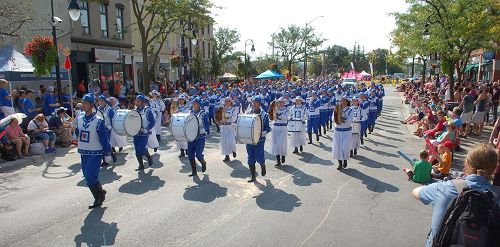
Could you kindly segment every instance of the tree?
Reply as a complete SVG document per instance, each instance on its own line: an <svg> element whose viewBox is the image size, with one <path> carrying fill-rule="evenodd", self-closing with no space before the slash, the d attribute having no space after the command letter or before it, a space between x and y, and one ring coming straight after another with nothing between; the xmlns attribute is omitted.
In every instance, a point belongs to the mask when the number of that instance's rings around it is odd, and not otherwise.
<svg viewBox="0 0 500 247"><path fill-rule="evenodd" d="M192 62L192 67L193 77L195 81L196 82L204 80L205 77L208 71L207 67L206 67L202 57L201 50L199 46L194 46L194 56Z"/></svg>
<svg viewBox="0 0 500 247"><path fill-rule="evenodd" d="M321 75L321 74L323 67L323 63L320 56L318 55L311 57L311 61L307 68L309 74L311 74L317 76Z"/></svg>
<svg viewBox="0 0 500 247"><path fill-rule="evenodd" d="M340 70L340 68L346 69L350 68L350 63L352 60L350 57L349 50L346 48L338 45L334 45L334 46L329 47L326 49L325 62L326 74L334 73L338 73Z"/></svg>
<svg viewBox="0 0 500 247"><path fill-rule="evenodd" d="M313 55L317 54L316 48L320 46L325 40L314 33L314 28L309 26L303 28L295 25L291 25L286 28L281 28L279 32L272 34L272 41L268 43L270 46L274 46L278 51L280 51L286 62L287 68L290 74L292 74L292 64L305 59L305 51L309 55L313 56ZM306 46L308 48L305 50Z"/></svg>
<svg viewBox="0 0 500 247"><path fill-rule="evenodd" d="M388 73L389 62L388 60L389 50L385 49L378 48L368 53L368 60L372 63L373 67L373 71L374 75L377 75L386 74L386 68Z"/></svg>
<svg viewBox="0 0 500 247"><path fill-rule="evenodd" d="M478 0L474 1L466 0L406 0L411 5L405 13L393 13L396 19L396 28L392 33L393 41L399 48L402 56L418 54L424 56L437 53L443 65L448 65L443 70L450 77L450 95L453 95L454 77L454 71L456 70L458 82L462 81L462 76L472 51L481 48L493 48L493 42L498 41L500 34L499 2L494 0ZM423 39L421 34L425 31L431 36L428 40Z"/></svg>
<svg viewBox="0 0 500 247"><path fill-rule="evenodd" d="M135 24L140 37L140 45L143 61L143 70L142 77L145 89L149 89L150 85L150 81L154 72L154 67L158 62L159 58L159 54L167 39L169 34L174 33L183 33L187 29L191 31L195 29L191 23L197 26L205 26L213 22L212 18L208 16L210 13L209 8L213 5L209 0L131 0L132 12L135 17ZM190 36L189 32L186 36Z"/></svg>
<svg viewBox="0 0 500 247"><path fill-rule="evenodd" d="M5 36L10 37L18 37L22 35L22 27L28 24L33 22L33 18L31 12L31 6L29 2L18 0L9 0L7 1L0 1L0 38ZM0 39L0 46L3 46L2 39Z"/></svg>
<svg viewBox="0 0 500 247"><path fill-rule="evenodd" d="M367 71L368 69L369 71L369 61L365 53L364 49L365 48L361 49L358 43L358 47L354 46L353 49L352 53L350 55L351 63L352 61L354 65L354 69L359 72L361 72L363 70ZM350 65L349 68L351 67Z"/></svg>
<svg viewBox="0 0 500 247"><path fill-rule="evenodd" d="M211 71L210 73L214 78L218 76L222 75L223 71L222 70L226 62L233 58L228 55L231 55L234 49L234 44L240 41L240 36L239 32L235 29L231 29L227 27L221 27L216 30L214 34L214 39L212 55L211 60Z"/></svg>

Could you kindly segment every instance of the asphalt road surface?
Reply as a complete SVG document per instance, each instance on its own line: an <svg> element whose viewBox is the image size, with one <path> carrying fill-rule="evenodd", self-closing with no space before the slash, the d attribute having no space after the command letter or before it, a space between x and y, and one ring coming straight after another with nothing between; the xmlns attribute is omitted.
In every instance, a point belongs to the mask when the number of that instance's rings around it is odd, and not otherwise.
<svg viewBox="0 0 500 247"><path fill-rule="evenodd" d="M367 140L355 159L349 161L348 169L341 172L336 170L337 161L332 161L330 132L317 143L305 147L304 153L295 155L290 148L284 168L274 168L274 157L267 152L268 175L257 177L258 183L247 183L249 176L245 146L238 143L237 159L227 163L222 162L219 133L214 132L207 140L205 151L208 168L205 174L199 173L199 178L189 178L190 167L187 158L178 159L175 143L166 129L163 134L165 139L158 153L154 154L154 166L139 172L133 171L137 164L131 147L126 148L120 155L117 164L101 170L100 179L108 193L103 207L92 210L86 208L93 200L83 179L79 157L75 150L59 150L57 154L31 157L10 165L4 163L0 169L0 246L258 246L423 246L430 226L431 208L413 199L410 192L417 185L408 181L401 168L408 165L395 151L401 150L414 157L423 146L423 141L412 137L408 127L400 124L404 112L399 95L388 87L383 114L377 121L376 131ZM270 150L270 133L266 145L266 151Z"/></svg>

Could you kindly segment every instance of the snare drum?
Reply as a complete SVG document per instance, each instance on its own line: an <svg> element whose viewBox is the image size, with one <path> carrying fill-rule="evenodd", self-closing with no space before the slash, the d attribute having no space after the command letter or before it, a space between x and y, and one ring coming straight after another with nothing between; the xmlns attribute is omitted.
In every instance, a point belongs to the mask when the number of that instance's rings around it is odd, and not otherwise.
<svg viewBox="0 0 500 247"><path fill-rule="evenodd" d="M360 134L361 130L361 126L360 122L352 122L352 134Z"/></svg>
<svg viewBox="0 0 500 247"><path fill-rule="evenodd" d="M124 136L128 135L133 136L137 135L140 131L142 127L142 117L140 113L135 110L117 110L114 116L113 121L113 128L115 132L119 135Z"/></svg>
<svg viewBox="0 0 500 247"><path fill-rule="evenodd" d="M288 132L302 132L303 128L303 124L301 120L289 120L287 126Z"/></svg>
<svg viewBox="0 0 500 247"><path fill-rule="evenodd" d="M175 140L185 142L191 142L198 138L199 134L199 121L197 116L193 114L189 113L177 113L173 115L171 121L171 130Z"/></svg>
<svg viewBox="0 0 500 247"><path fill-rule="evenodd" d="M237 121L236 138L239 143L256 145L259 141L261 136L262 130L262 121L260 115L250 114L239 114Z"/></svg>

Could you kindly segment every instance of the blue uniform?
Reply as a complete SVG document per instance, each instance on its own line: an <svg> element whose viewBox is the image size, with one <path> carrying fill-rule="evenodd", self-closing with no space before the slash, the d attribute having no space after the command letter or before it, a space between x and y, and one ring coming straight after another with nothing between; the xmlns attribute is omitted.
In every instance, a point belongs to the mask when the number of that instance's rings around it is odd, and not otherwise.
<svg viewBox="0 0 500 247"><path fill-rule="evenodd" d="M152 111L149 107L145 108L146 107L141 107L136 109L141 115L142 119L142 123L141 130L137 135L133 137L133 140L135 149L135 153L137 157L144 155L148 155L147 144L149 136L152 132L151 131L152 128L154 128L155 122L154 115Z"/></svg>
<svg viewBox="0 0 500 247"><path fill-rule="evenodd" d="M265 143L266 139L265 135L269 132L271 131L268 114L261 108L259 114L261 118L262 122L262 133L258 143L255 145L251 144L247 144L246 147L247 152L248 156L248 163L249 165L253 165L257 162L262 165L265 163L264 148ZM256 114L252 108L249 112L249 114Z"/></svg>
<svg viewBox="0 0 500 247"><path fill-rule="evenodd" d="M325 126L327 126L326 125L328 121L328 107L330 100L328 96L323 95L323 96L320 97L321 106L320 104L320 125Z"/></svg>
<svg viewBox="0 0 500 247"><path fill-rule="evenodd" d="M77 118L76 130L75 130L78 140L78 151L81 156L82 171L88 186L91 187L96 186L99 182L98 178L102 156L105 155L109 155L111 150L110 144L106 134L106 127L103 119L92 113L90 116L82 115Z"/></svg>
<svg viewBox="0 0 500 247"><path fill-rule="evenodd" d="M306 104L307 111L308 113L307 132L310 133L313 131L317 134L320 124L320 111L319 109L321 105L321 103L319 99L313 100L311 98L311 102L307 103Z"/></svg>
<svg viewBox="0 0 500 247"><path fill-rule="evenodd" d="M208 117L204 110L201 109L197 111L193 110L189 112L197 116L200 122L199 131L199 135L194 141L190 142L188 142L188 150L187 148L188 157L190 160L194 160L195 156L198 160L202 161L204 157L203 153L205 145L205 143L206 133L209 132L210 124Z"/></svg>
<svg viewBox="0 0 500 247"><path fill-rule="evenodd" d="M56 102L55 96L54 95L50 93L46 93L43 98L43 109L44 115L48 116L52 114L57 107L51 107L50 104L55 104Z"/></svg>
<svg viewBox="0 0 500 247"><path fill-rule="evenodd" d="M369 107L370 102L366 100L361 103L360 102L360 106L362 113L363 116L366 115L366 117L363 117L360 123L361 125L361 135L363 135L366 133L368 126Z"/></svg>
<svg viewBox="0 0 500 247"><path fill-rule="evenodd" d="M377 109L378 103L378 98L375 96L370 99L369 107L368 120L368 125L373 126L371 127L375 126L375 124L377 116L378 108Z"/></svg>

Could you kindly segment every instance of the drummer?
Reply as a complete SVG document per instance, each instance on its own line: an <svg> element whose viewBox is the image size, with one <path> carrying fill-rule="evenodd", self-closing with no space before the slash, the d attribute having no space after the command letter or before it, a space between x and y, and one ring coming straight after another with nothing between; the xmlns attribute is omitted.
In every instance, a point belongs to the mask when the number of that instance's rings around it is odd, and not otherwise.
<svg viewBox="0 0 500 247"><path fill-rule="evenodd" d="M252 105L252 109L249 110L248 114L256 114L260 115L262 123L262 131L261 136L259 142L255 145L251 144L247 144L246 148L248 156L248 161L249 167L251 174L251 179L247 182L256 182L256 170L255 163L258 162L261 166L261 175L264 176L266 175L266 168L265 163L264 148L266 139L265 137L267 133L271 131L269 124L269 118L267 112L262 109L261 105L263 101L263 97L259 95L253 98Z"/></svg>
<svg viewBox="0 0 500 247"><path fill-rule="evenodd" d="M111 140L111 132L112 126L111 122L114 115L114 112L110 106L110 104L105 95L101 94L98 98L98 106L97 110L101 112L102 114L106 129L106 133L109 143ZM115 163L117 159L116 154L112 152L111 154L112 156L113 163ZM104 159L104 155L103 158L101 166L105 166L109 165Z"/></svg>
<svg viewBox="0 0 500 247"><path fill-rule="evenodd" d="M133 138L135 150L135 154L138 161L139 165L136 171L142 170L145 168L143 162L143 156L147 157L149 167L153 166L153 161L151 156L149 153L147 148L148 138L151 133L151 129L154 129L155 121L153 112L146 104L146 97L142 94L137 95L135 102L136 111L140 113L142 120L142 124L140 132L135 136Z"/></svg>
<svg viewBox="0 0 500 247"><path fill-rule="evenodd" d="M98 179L101 161L103 154L106 162L111 162L111 158L110 156L111 150L108 138L107 139L106 128L103 119L97 116L93 113L94 103L94 94L86 94L82 100L82 107L85 114L78 115L76 122L76 133L78 141L78 152L80 153L81 159L82 171L88 186L94 198L94 204L88 207L90 209L101 206L105 198L106 193Z"/></svg>
<svg viewBox="0 0 500 247"><path fill-rule="evenodd" d="M368 122L369 106L370 102L368 101L365 93L361 93L358 100L360 102L361 112L362 116L361 127L360 139L361 145L364 145L364 137L367 137Z"/></svg>
<svg viewBox="0 0 500 247"><path fill-rule="evenodd" d="M178 98L178 108L176 112L174 113L188 113L190 110L186 102L186 96L185 94L181 94ZM186 152L188 147L187 146L187 142L180 141L176 141L177 147L180 151L180 155L177 157L185 157Z"/></svg>
<svg viewBox="0 0 500 247"><path fill-rule="evenodd" d="M122 136L117 134L113 127L111 131L111 135L110 142L112 148L112 152L116 153L116 149L114 148L118 147L120 152L121 151L122 151L124 147L128 145L128 142L126 136ZM108 100L112 109L113 113L114 117L119 109L120 111L119 100L114 97L110 97ZM110 122L113 123L113 120Z"/></svg>
<svg viewBox="0 0 500 247"><path fill-rule="evenodd" d="M162 99L159 98L160 93L156 90L154 90L149 93L151 97L150 101L149 102L150 107L154 114L155 120L154 130L158 141L159 144L161 140L161 128L162 114L165 110L166 108L165 104ZM154 152L157 152L157 148L154 148Z"/></svg>
<svg viewBox="0 0 500 247"><path fill-rule="evenodd" d="M307 118L307 111L303 103L304 100L299 96L298 95L295 99L295 105L291 107L289 115L289 120L298 120L302 122L303 126L301 131L299 132L291 132L290 135L290 143L291 145L294 149L293 153L298 154L300 148L300 152L303 152L303 147L306 143L306 132L304 127L305 125L305 121Z"/></svg>
<svg viewBox="0 0 500 247"><path fill-rule="evenodd" d="M350 157L357 155L357 149L359 149L360 145L360 133L359 133L361 128L360 125L363 119L362 118L362 110L359 104L359 101L357 97L353 97L351 101L351 109L353 113L353 117L352 124L353 128L352 137L352 145L350 153Z"/></svg>
<svg viewBox="0 0 500 247"><path fill-rule="evenodd" d="M330 102L330 98L328 97L326 88L322 89L320 100L321 104L320 105L320 121L319 136L323 135L322 134L321 127L323 127L323 134L327 135L326 134L328 119L328 107Z"/></svg>
<svg viewBox="0 0 500 247"><path fill-rule="evenodd" d="M320 124L320 107L321 103L319 99L317 98L317 94L314 90L310 95L310 99L309 97L306 105L308 118L307 125L307 129L309 140L309 144L312 144L312 132L313 130L316 136L316 141L320 142L319 141L319 136L318 131Z"/></svg>
<svg viewBox="0 0 500 247"><path fill-rule="evenodd" d="M221 129L221 149L222 155L225 155L223 162L231 161L229 155L232 154L234 159L236 157L236 141L235 137L236 135L235 124L237 120L239 111L236 107L232 106L233 102L231 98L226 97L224 101L224 111Z"/></svg>
<svg viewBox="0 0 500 247"><path fill-rule="evenodd" d="M188 147L187 152L189 160L192 169L192 173L188 177L197 176L197 172L195 158L201 163L202 167L202 172L206 172L206 162L204 158L203 150L204 152L206 133L208 132L210 127L210 123L208 118L208 114L201 108L201 97L195 97L192 102L192 108L189 113L196 115L200 122L199 127L199 134L197 138L193 141L187 143Z"/></svg>
<svg viewBox="0 0 500 247"><path fill-rule="evenodd" d="M287 139L287 126L289 115L289 110L285 106L285 101L284 97L279 97L281 98L277 99L278 108L276 112L276 120L274 121L272 134L271 153L276 156L277 162L275 166L281 166L285 161L285 157L287 154L287 146L288 148Z"/></svg>
<svg viewBox="0 0 500 247"><path fill-rule="evenodd" d="M347 167L347 160L349 160L351 145L349 145L352 141L352 128L353 112L349 105L349 101L344 95L341 99L340 104L342 111L342 123L335 123L335 129L333 135L333 142L332 147L333 159L338 160L339 166L338 164L337 171Z"/></svg>

